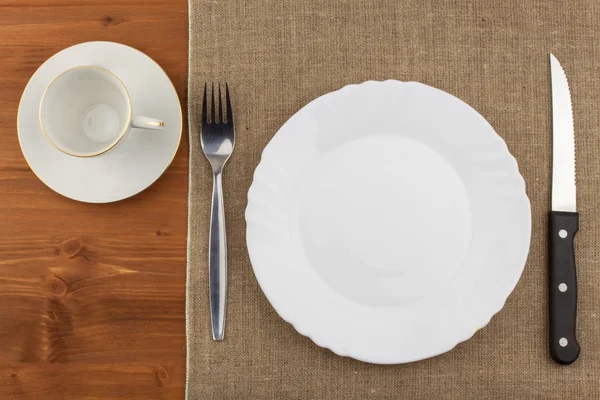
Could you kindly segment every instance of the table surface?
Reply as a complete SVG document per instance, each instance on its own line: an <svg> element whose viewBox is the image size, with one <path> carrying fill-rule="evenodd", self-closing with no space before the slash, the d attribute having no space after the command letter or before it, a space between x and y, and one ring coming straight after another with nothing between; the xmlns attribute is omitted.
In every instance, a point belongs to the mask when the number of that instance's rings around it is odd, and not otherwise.
<svg viewBox="0 0 600 400"><path fill-rule="evenodd" d="M172 80L185 107L187 75L188 21L187 0L0 0L0 185L3 200L0 204L0 370L0 399L180 399L184 397L185 374L185 292L188 168L188 142L186 133L173 164L153 186L133 198L113 204L99 205L79 203L57 195L37 179L22 156L17 138L16 117L20 96L31 75L47 58L64 48L82 42L98 40L121 42L145 52L162 66Z"/></svg>

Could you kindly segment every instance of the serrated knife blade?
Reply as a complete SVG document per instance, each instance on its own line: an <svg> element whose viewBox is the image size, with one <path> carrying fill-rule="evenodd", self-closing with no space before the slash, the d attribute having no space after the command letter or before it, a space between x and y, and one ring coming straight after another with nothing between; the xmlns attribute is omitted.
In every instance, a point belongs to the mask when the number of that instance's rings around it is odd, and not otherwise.
<svg viewBox="0 0 600 400"><path fill-rule="evenodd" d="M575 159L574 127L570 92L567 79L563 69L556 57L550 54L552 97L553 133L553 163L552 186L552 211L576 212L576 182Z"/></svg>
<svg viewBox="0 0 600 400"><path fill-rule="evenodd" d="M577 291L576 268L574 246L574 237L578 230L579 215L576 211L575 149L573 115L570 91L565 72L556 58L550 53L553 128L552 195L552 209L550 213L550 241L549 290L550 310L549 314L550 354L558 364L572 364L580 355L580 347L576 338Z"/></svg>

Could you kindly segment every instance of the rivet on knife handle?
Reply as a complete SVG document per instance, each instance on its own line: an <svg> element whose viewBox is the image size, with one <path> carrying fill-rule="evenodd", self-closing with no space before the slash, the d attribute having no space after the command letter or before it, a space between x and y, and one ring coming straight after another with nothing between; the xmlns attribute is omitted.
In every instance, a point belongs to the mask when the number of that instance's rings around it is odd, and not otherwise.
<svg viewBox="0 0 600 400"><path fill-rule="evenodd" d="M579 214L575 212L563 212L551 211L550 216L550 277L549 281L550 287L550 350L552 358L559 364L572 364L578 357L581 350L576 338L577 288L574 242L574 237L578 229Z"/></svg>

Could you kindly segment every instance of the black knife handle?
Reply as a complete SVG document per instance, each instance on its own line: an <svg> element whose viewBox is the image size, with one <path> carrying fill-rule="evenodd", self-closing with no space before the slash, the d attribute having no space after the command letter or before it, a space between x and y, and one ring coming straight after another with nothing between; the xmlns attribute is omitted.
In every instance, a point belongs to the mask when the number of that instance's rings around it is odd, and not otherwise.
<svg viewBox="0 0 600 400"><path fill-rule="evenodd" d="M575 212L565 212L551 211L550 216L550 269L549 273L550 325L550 353L555 362L562 364L571 364L579 357L580 349L576 336L577 290L576 270L574 246L574 236L578 230L579 220L579 214Z"/></svg>

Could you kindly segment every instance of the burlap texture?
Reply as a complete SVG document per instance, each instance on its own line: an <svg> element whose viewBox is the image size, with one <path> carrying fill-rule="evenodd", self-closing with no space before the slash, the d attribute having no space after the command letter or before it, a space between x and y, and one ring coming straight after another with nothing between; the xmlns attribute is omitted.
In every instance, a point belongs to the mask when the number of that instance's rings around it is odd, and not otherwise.
<svg viewBox="0 0 600 400"><path fill-rule="evenodd" d="M190 0L189 104L190 136L190 215L188 294L188 399L335 399L600 399L600 273L598 196L600 187L600 4L595 0L426 1L304 0L222 1ZM500 313L471 339L444 355L416 363L393 366L371 365L336 355L312 343L279 318L262 293L253 274L246 249L244 212L247 192L262 150L281 125L308 101L350 83L387 79L420 81L454 94L478 110L506 141L526 181L533 212L533 234L529 259L519 284ZM547 213L550 207L551 169L551 97L548 53L556 54L569 78L573 100L577 151L578 203L581 219L577 243L579 295L578 338L583 351L577 363L566 367L551 362L547 342ZM199 146L199 122L203 82L225 79L231 82L237 135L235 152L225 170L224 185L229 257L229 300L225 342L211 341L208 295L207 253L211 173Z"/></svg>

